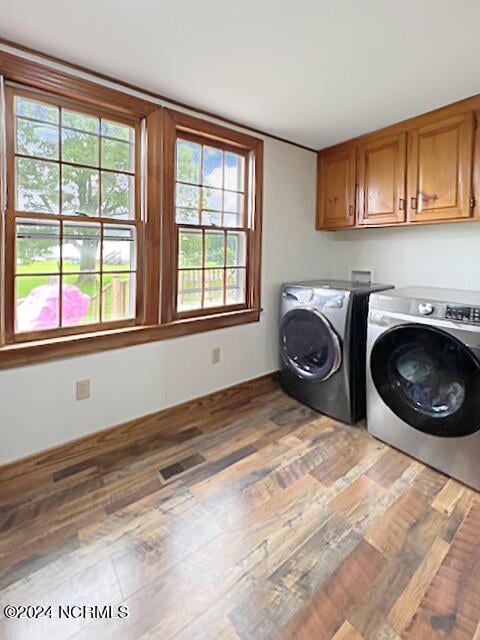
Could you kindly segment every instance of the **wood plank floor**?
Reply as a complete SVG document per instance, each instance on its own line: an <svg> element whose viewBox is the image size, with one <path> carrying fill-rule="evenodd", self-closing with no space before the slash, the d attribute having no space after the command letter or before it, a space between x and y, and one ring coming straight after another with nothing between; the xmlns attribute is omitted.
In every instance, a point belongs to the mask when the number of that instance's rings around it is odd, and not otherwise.
<svg viewBox="0 0 480 640"><path fill-rule="evenodd" d="M480 501L477 493L370 437L363 425L348 427L311 411L282 393L270 378L236 387L98 436L95 440L65 447L61 458L55 452L0 470L0 639L5 640L170 640L268 640L394 640L480 640ZM158 469L193 453L200 453L208 461L165 487L159 482ZM58 606L91 606L128 606L128 618L95 619L95 609L82 610L81 617L60 618ZM6 619L2 613L6 605L52 606L52 619Z"/></svg>

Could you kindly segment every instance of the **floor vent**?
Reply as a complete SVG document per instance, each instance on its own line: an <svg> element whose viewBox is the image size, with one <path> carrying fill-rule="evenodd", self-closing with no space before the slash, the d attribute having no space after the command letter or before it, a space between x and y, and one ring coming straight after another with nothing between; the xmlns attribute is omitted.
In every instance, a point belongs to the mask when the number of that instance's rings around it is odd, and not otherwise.
<svg viewBox="0 0 480 640"><path fill-rule="evenodd" d="M198 453L160 469L159 474L160 481L165 484L178 478L178 476L185 473L193 468L206 462L206 459Z"/></svg>

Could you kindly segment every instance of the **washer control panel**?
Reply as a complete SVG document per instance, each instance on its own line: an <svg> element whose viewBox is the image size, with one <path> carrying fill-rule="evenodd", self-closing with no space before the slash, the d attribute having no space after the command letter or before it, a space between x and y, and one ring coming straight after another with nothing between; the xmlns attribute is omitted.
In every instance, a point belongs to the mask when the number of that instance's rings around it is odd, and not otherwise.
<svg viewBox="0 0 480 640"><path fill-rule="evenodd" d="M446 305L445 318L467 323L480 324L480 307L474 307L458 306Z"/></svg>

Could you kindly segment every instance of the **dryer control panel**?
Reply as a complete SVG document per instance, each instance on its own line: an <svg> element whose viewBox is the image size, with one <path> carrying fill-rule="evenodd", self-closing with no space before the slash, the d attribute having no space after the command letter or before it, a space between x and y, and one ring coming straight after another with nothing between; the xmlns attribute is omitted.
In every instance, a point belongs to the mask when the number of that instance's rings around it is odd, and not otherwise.
<svg viewBox="0 0 480 640"><path fill-rule="evenodd" d="M445 317L447 319L451 319L457 321L476 324L480 324L480 308L478 307L456 306L448 305L446 306Z"/></svg>

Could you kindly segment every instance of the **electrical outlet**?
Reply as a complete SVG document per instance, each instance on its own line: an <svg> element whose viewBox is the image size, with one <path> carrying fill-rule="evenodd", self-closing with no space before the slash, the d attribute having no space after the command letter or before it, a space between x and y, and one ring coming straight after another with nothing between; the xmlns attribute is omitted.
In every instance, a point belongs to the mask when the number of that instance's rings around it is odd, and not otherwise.
<svg viewBox="0 0 480 640"><path fill-rule="evenodd" d="M90 398L90 379L81 380L76 382L76 400L84 400Z"/></svg>
<svg viewBox="0 0 480 640"><path fill-rule="evenodd" d="M350 280L363 283L369 284L374 282L374 269L370 267L364 268L351 268L350 273Z"/></svg>
<svg viewBox="0 0 480 640"><path fill-rule="evenodd" d="M212 364L216 364L220 362L221 358L221 352L220 347L215 347L217 348L212 349Z"/></svg>

